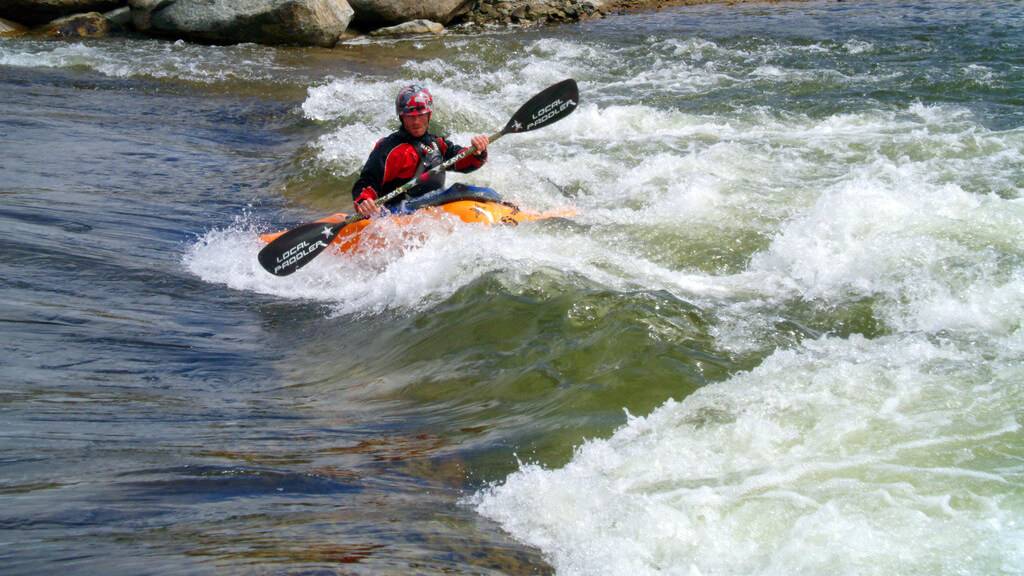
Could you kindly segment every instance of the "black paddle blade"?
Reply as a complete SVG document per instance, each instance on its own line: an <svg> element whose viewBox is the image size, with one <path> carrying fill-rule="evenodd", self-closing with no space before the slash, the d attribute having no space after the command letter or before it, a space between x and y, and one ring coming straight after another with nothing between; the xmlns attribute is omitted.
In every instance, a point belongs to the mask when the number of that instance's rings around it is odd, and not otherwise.
<svg viewBox="0 0 1024 576"><path fill-rule="evenodd" d="M504 133L515 133L535 130L551 124L567 116L578 106L579 98L578 87L574 79L566 79L547 88L533 97L516 112L502 131Z"/></svg>
<svg viewBox="0 0 1024 576"><path fill-rule="evenodd" d="M301 225L286 232L271 242L259 252L258 259L261 265L269 272L278 276L287 276L304 266L326 248L345 224L332 224L320 222L314 222Z"/></svg>

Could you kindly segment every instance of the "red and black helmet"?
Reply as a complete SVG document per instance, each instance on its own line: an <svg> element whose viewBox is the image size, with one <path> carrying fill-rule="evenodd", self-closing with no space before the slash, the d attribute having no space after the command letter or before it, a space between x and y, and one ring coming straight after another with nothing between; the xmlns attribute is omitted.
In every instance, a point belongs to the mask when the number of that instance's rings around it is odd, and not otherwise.
<svg viewBox="0 0 1024 576"><path fill-rule="evenodd" d="M400 117L407 115L415 116L432 113L432 107L433 99L428 89L417 84L413 84L405 87L400 90L396 99L396 112Z"/></svg>

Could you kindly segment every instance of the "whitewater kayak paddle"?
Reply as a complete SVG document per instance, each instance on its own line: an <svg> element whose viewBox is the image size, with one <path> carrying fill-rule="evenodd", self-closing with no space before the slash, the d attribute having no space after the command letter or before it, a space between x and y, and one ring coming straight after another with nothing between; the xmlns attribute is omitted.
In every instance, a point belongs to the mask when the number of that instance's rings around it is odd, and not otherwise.
<svg viewBox="0 0 1024 576"><path fill-rule="evenodd" d="M337 224L313 223L303 224L286 232L267 245L259 252L258 259L263 268L276 276L288 276L304 266L326 249L344 227L363 218L360 214L355 213ZM494 142L504 135L535 130L551 124L570 114L578 105L578 88L574 79L566 79L547 88L534 96L519 109L502 129L489 137L490 142ZM431 175L447 169L463 158L476 152L476 147L470 146L449 160L424 172L418 179L411 180L378 200L378 205L383 205L406 192L422 181L427 181Z"/></svg>

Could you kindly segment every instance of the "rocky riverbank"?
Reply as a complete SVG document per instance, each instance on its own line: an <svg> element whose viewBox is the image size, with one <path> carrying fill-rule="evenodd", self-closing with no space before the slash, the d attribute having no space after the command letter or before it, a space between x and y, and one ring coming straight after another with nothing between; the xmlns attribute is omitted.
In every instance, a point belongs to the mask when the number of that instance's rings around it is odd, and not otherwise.
<svg viewBox="0 0 1024 576"><path fill-rule="evenodd" d="M247 42L274 45L283 44L331 47L342 39L364 34L385 35L443 34L446 26L534 25L573 22L619 12L660 9L671 6L717 2L735 3L752 0L435 0L429 3L418 0L252 0L242 3L231 0L6 0L0 7L0 36L34 35L68 39L98 37L120 33L133 33L205 43L224 44Z"/></svg>
<svg viewBox="0 0 1024 576"><path fill-rule="evenodd" d="M787 0L477 0L465 16L465 22L483 25L505 24L524 25L572 22L595 17L602 17L609 14L656 10L677 6L719 3L728 5L742 3L764 2L773 3Z"/></svg>

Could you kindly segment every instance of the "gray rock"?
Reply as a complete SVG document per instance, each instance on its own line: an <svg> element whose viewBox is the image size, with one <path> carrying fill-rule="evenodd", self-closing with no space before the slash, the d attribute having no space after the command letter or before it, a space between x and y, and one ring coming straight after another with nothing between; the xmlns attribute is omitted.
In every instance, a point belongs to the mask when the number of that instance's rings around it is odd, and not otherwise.
<svg viewBox="0 0 1024 576"><path fill-rule="evenodd" d="M126 0L0 0L0 17L7 18L28 25L45 24L55 19L73 14L97 11L101 12L111 10L126 4Z"/></svg>
<svg viewBox="0 0 1024 576"><path fill-rule="evenodd" d="M111 30L111 25L109 20L97 11L88 13L78 14L54 20L39 28L32 30L31 34L66 39L99 38L108 36Z"/></svg>
<svg viewBox="0 0 1024 576"><path fill-rule="evenodd" d="M120 8L104 13L103 15L111 24L113 29L121 31L125 30L131 27L132 23L131 10L127 5Z"/></svg>
<svg viewBox="0 0 1024 576"><path fill-rule="evenodd" d="M353 26L366 30L403 23L414 20L423 19L441 23L445 25L452 21L455 17L465 14L473 4L475 0L348 0L355 12Z"/></svg>
<svg viewBox="0 0 1024 576"><path fill-rule="evenodd" d="M133 26L136 30L143 31L148 31L152 28L151 15L173 1L174 0L129 0L129 7Z"/></svg>
<svg viewBox="0 0 1024 576"><path fill-rule="evenodd" d="M331 47L346 30L354 12L346 0L129 0L132 12L132 20L137 30L153 35L187 39L215 43L234 43L249 42L274 45L279 44L313 45Z"/></svg>
<svg viewBox="0 0 1024 576"><path fill-rule="evenodd" d="M439 35L445 33L445 28L442 24L428 20L421 19L407 22L393 26L374 30L370 32L370 36L401 36L430 34Z"/></svg>

